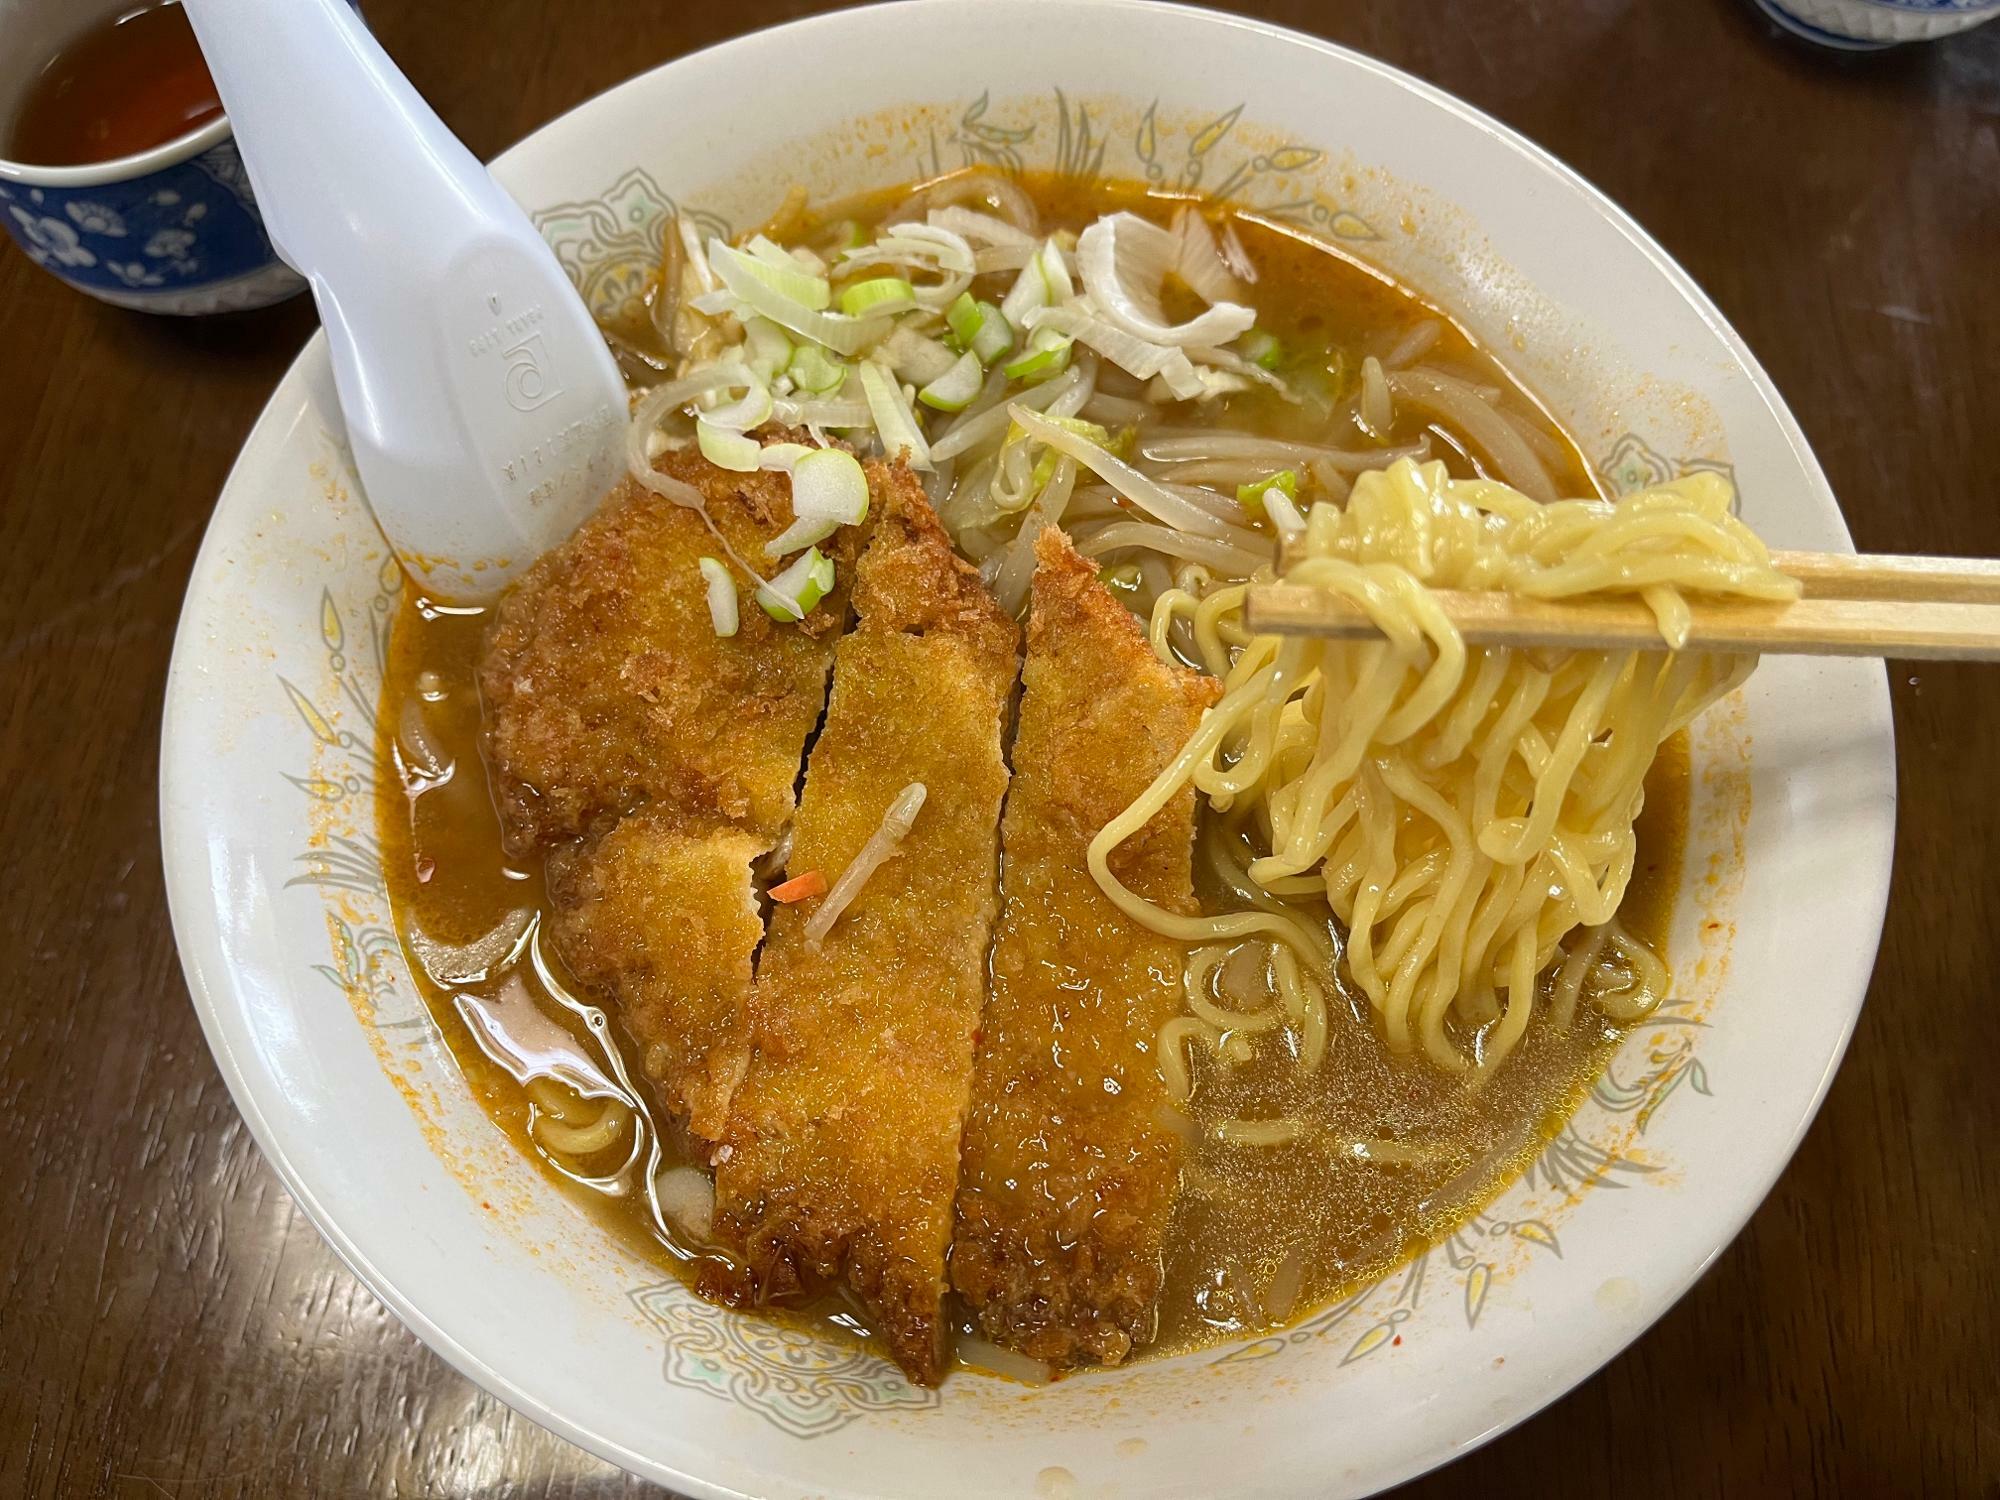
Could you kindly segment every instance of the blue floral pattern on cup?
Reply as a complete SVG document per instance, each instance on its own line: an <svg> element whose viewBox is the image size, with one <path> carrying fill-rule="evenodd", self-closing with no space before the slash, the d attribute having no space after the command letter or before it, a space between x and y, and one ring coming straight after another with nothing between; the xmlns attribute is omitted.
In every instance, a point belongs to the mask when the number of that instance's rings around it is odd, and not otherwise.
<svg viewBox="0 0 2000 1500"><path fill-rule="evenodd" d="M1848 51L1873 51L1908 42L1935 40L2000 15L2000 0L1754 0L1760 9L1785 29L1821 45Z"/></svg>
<svg viewBox="0 0 2000 1500"><path fill-rule="evenodd" d="M110 302L156 312L194 314L262 306L296 292L304 283L278 259L262 226L234 140L226 137L195 156L132 179L75 186L42 185L29 181L0 181L0 220L31 259L76 287Z"/></svg>

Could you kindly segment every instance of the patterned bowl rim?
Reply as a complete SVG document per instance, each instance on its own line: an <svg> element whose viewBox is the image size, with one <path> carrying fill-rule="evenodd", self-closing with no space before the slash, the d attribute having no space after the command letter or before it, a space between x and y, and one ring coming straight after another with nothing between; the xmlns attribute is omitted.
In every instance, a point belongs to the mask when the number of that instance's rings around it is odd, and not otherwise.
<svg viewBox="0 0 2000 1500"><path fill-rule="evenodd" d="M744 1492L634 1449L593 1425L589 1414L559 1410L496 1367L432 1317L383 1270L321 1201L256 1096L257 1060L237 1050L228 1013L239 986L222 907L212 890L212 849L227 835L190 817L188 789L200 781L207 753L174 730L202 689L199 663L206 647L195 627L193 601L215 571L225 540L212 525L197 563L176 642L163 727L160 818L170 907L190 988L206 1037L250 1131L288 1189L346 1265L421 1339L461 1372L543 1426L614 1463L704 1496L736 1496ZM1893 740L1885 672L1870 678L1856 727L1887 752L1861 779L1869 804L1856 818L1847 911L1861 923L1844 934L1836 981L1822 997L1840 1008L1839 1019L1822 1033L1828 1056L1804 1106L1762 1144L1771 1154L1752 1172L1719 1190L1699 1214L1704 1250L1656 1276L1586 1349L1572 1351L1559 1376L1524 1392L1517 1388L1480 1431L1437 1435L1419 1456L1368 1470L1370 1486L1395 1483L1468 1452L1574 1388L1648 1329L1714 1261L1764 1199L1817 1113L1853 1033L1876 951L1888 894L1894 822ZM1541 147L1442 90L1365 55L1278 26L1151 0L1080 0L1069 8L1143 20L1150 14L1194 18L1307 50L1370 74L1469 125L1573 195L1636 249L1749 378L1744 400L1762 405L1802 474L1826 495L1825 479L1798 426L1760 364L1686 272L1612 201ZM225 486L225 494L250 482L259 457L292 417L275 402L263 412ZM655 74L754 39L743 38L640 74L607 92L644 87ZM766 31L803 39L838 16L808 18ZM873 11L952 9L965 0L906 0ZM561 129L602 95L537 131L529 140ZM286 377L293 380L313 353L310 345ZM1836 513L1829 523L1846 534Z"/></svg>

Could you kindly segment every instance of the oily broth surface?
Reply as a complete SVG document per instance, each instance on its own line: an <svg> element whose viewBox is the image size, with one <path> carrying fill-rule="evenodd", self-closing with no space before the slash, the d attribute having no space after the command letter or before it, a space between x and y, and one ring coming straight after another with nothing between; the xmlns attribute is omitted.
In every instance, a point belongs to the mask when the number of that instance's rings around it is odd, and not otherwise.
<svg viewBox="0 0 2000 1500"><path fill-rule="evenodd" d="M1581 1103L1626 1031L1583 1006L1573 1029L1533 1025L1508 1061L1478 1089L1417 1059L1392 1057L1369 1023L1366 998L1344 987L1328 996L1329 1040L1322 1066L1312 1074L1294 1064L1281 1041L1263 1040L1253 1061L1225 1072L1209 1048L1192 1048L1195 1092L1188 1109L1205 1133L1190 1149L1169 1246L1158 1348L1172 1350L1283 1325L1360 1282L1377 1277L1452 1230L1517 1175ZM1689 791L1687 739L1682 733L1665 745L1647 781L1646 807L1637 825L1638 857L1619 919L1634 937L1665 954L1683 852ZM1221 1145L1211 1132L1221 1120L1282 1118L1306 1121L1305 1138L1278 1146ZM1421 1154L1422 1160L1390 1165L1361 1158L1357 1143L1379 1142ZM1217 892L1198 864L1195 883L1205 902Z"/></svg>
<svg viewBox="0 0 2000 1500"><path fill-rule="evenodd" d="M1416 1059L1392 1059L1368 1024L1366 1002L1340 992L1329 997L1330 1039L1324 1066L1309 1075L1282 1056L1282 1039L1261 1038L1256 1059L1226 1072L1201 1048L1190 1110L1197 1123L1296 1116L1310 1123L1308 1139L1277 1147L1220 1146L1207 1131L1190 1156L1169 1247L1158 1339L1143 1354L1168 1354L1294 1320L1447 1233L1521 1170L1581 1101L1624 1032L1586 1010L1568 1034L1535 1026L1514 1056L1478 1091ZM391 902L428 1010L476 1097L498 1127L599 1224L651 1260L691 1280L705 1254L660 1226L620 1145L581 1165L546 1154L530 1132L535 1104L477 1045L444 987L426 975L421 958L432 944L469 945L543 906L542 872L506 860L481 758L475 668L484 614L437 609L406 594L394 627L383 699L378 814ZM1238 218L1237 231L1261 273L1252 294L1264 326L1294 351L1322 352L1332 387L1356 378L1362 353L1381 352L1427 318L1444 325L1424 362L1503 389L1507 406L1537 418L1544 456L1563 494L1597 493L1588 465L1527 392L1438 309L1357 262L1277 228ZM1689 791L1685 736L1667 745L1649 777L1636 868L1620 917L1632 934L1664 954L1682 857ZM1260 390L1228 398L1199 420L1285 437L1327 440L1325 423ZM1091 190L1027 179L1046 227L1079 224L1147 197L1133 185ZM441 779L412 777L395 741L405 713L421 715L421 734L449 769ZM831 207L786 231L802 238L845 218L874 221L906 196L904 189ZM866 1322L846 1298L831 1295L810 1308L781 1314L861 1330ZM1417 1162L1390 1166L1356 1157L1353 1141L1390 1141L1422 1154ZM1475 466L1434 428L1438 456L1462 476ZM1428 423L1401 412L1387 444L1415 441ZM592 1051L593 1043L566 1009L547 1001L540 1007ZM1196 888L1209 901L1218 895L1197 851ZM671 1128L662 1139L669 1165L687 1159ZM537 984L522 964L505 983ZM623 1045L631 1076L640 1077L633 1048Z"/></svg>

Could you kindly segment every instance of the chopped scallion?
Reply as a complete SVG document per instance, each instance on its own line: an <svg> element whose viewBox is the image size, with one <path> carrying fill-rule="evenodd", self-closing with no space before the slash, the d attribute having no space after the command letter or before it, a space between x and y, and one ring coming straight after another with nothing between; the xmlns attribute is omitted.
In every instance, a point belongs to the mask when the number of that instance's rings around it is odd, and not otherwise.
<svg viewBox="0 0 2000 1500"><path fill-rule="evenodd" d="M968 292L960 295L946 311L946 321L952 333L958 340L962 349L969 349L984 320L978 301Z"/></svg>
<svg viewBox="0 0 2000 1500"><path fill-rule="evenodd" d="M840 448L810 449L792 465L792 501L796 516L830 520L839 525L854 525L867 518L869 495L865 473L853 455Z"/></svg>
<svg viewBox="0 0 2000 1500"><path fill-rule="evenodd" d="M1289 543L1303 535L1307 528L1307 522L1295 502L1277 486L1265 491L1263 499L1267 513L1282 543Z"/></svg>
<svg viewBox="0 0 2000 1500"><path fill-rule="evenodd" d="M918 399L934 409L951 412L961 411L978 395L984 383L984 368L976 352L968 351L946 372L919 390Z"/></svg>
<svg viewBox="0 0 2000 1500"><path fill-rule="evenodd" d="M736 636L739 626L738 594L734 579L727 565L712 556L701 556L698 561L698 569L706 585L707 602L715 634L723 638Z"/></svg>
<svg viewBox="0 0 2000 1500"><path fill-rule="evenodd" d="M916 305L915 291L910 281L894 277L876 277L851 284L842 290L839 297L839 305L842 312L854 317L900 312Z"/></svg>
<svg viewBox="0 0 2000 1500"><path fill-rule="evenodd" d="M743 396L736 401L718 405L699 413L701 419L714 428L742 433L761 425L770 419L773 409L772 397L766 385L756 378L753 372L746 372L750 377Z"/></svg>
<svg viewBox="0 0 2000 1500"><path fill-rule="evenodd" d="M901 453L912 470L930 471L933 467L929 448L907 399L891 373L876 360L861 361L858 372L863 393L885 456L893 460Z"/></svg>
<svg viewBox="0 0 2000 1500"><path fill-rule="evenodd" d="M989 366L1012 349L1015 342L1014 330L998 307L990 303L981 302L978 306L985 317L969 348L980 360L982 364Z"/></svg>
<svg viewBox="0 0 2000 1500"><path fill-rule="evenodd" d="M822 310L830 296L828 280L772 266L743 251L737 250L712 237L708 245L709 267L727 288L731 311L759 313L798 335L840 354L855 355L888 333L888 316L858 319ZM805 296L806 301L783 290L788 285Z"/></svg>
<svg viewBox="0 0 2000 1500"><path fill-rule="evenodd" d="M698 447L703 456L718 467L736 472L755 472L760 466L761 446L755 439L743 433L711 425L705 418L697 418L695 426Z"/></svg>
<svg viewBox="0 0 2000 1500"><path fill-rule="evenodd" d="M1299 489L1299 474L1293 469L1283 469L1275 472L1260 480L1237 487L1236 497L1245 510L1253 514L1266 514L1265 497L1268 492L1275 490L1287 500L1295 500Z"/></svg>
<svg viewBox="0 0 2000 1500"><path fill-rule="evenodd" d="M1033 264L1043 280L1046 294L1045 305L1058 306L1070 300L1074 295L1074 284L1065 258L1056 240L1052 239L1042 245Z"/></svg>
<svg viewBox="0 0 2000 1500"><path fill-rule="evenodd" d="M772 618L782 622L800 620L833 588L835 579L834 564L813 546L756 592L757 601Z"/></svg>
<svg viewBox="0 0 2000 1500"><path fill-rule="evenodd" d="M982 365L990 365L1013 347L1015 337L1013 329L1000 308L989 302L974 300L969 293L960 296L947 313L947 321L961 348L978 356Z"/></svg>
<svg viewBox="0 0 2000 1500"><path fill-rule="evenodd" d="M879 346L876 355L893 369L900 379L922 386L941 377L957 362L957 353L939 341L899 324Z"/></svg>
<svg viewBox="0 0 2000 1500"><path fill-rule="evenodd" d="M836 389L844 383L849 367L817 345L800 344L794 351L786 370L798 388L813 394L822 394Z"/></svg>
<svg viewBox="0 0 2000 1500"><path fill-rule="evenodd" d="M1039 329L1031 336L1024 351L1001 368L1008 378L1035 384L1061 374L1069 364L1073 341L1070 336L1057 333L1051 329Z"/></svg>
<svg viewBox="0 0 2000 1500"><path fill-rule="evenodd" d="M791 472L800 458L817 451L805 444L793 442L765 444L760 451L759 468L766 471Z"/></svg>
<svg viewBox="0 0 2000 1500"><path fill-rule="evenodd" d="M1000 310L1009 324L1016 328L1027 326L1029 313L1039 308L1062 305L1074 296L1074 285L1062 253L1055 240L1043 241L1027 265L1023 267L1002 303Z"/></svg>
<svg viewBox="0 0 2000 1500"><path fill-rule="evenodd" d="M1284 350L1280 341L1267 330L1253 328L1239 341L1243 358L1255 365L1266 370L1274 370L1283 362Z"/></svg>
<svg viewBox="0 0 2000 1500"><path fill-rule="evenodd" d="M752 251L737 251L722 247L737 266L766 287L811 311L823 311L831 305L831 287L826 277L808 274L780 248L771 246L777 253L768 257ZM715 264L716 256L712 241L711 265L721 274L721 267ZM722 275L726 285L729 277Z"/></svg>
<svg viewBox="0 0 2000 1500"><path fill-rule="evenodd" d="M748 366L768 382L785 369L793 356L793 345L783 328L767 319L753 316L744 321L745 345Z"/></svg>
<svg viewBox="0 0 2000 1500"><path fill-rule="evenodd" d="M839 528L840 522L827 517L799 516L782 532L765 545L765 553L769 558L778 559L806 547L814 546L832 536Z"/></svg>

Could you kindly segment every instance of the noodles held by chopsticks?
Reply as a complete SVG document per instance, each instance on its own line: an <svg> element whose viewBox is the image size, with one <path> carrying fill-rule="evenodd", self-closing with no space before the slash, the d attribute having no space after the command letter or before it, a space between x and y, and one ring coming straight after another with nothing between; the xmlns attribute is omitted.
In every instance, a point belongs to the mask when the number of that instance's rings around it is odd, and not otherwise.
<svg viewBox="0 0 2000 1500"><path fill-rule="evenodd" d="M1662 742L1746 678L1755 660L1660 652L1559 652L1469 648L1429 594L1432 588L1506 590L1537 598L1638 594L1654 610L1666 642L1686 633L1688 592L1783 600L1798 589L1729 509L1730 489L1719 476L1700 472L1623 500L1540 503L1493 481L1449 479L1443 465L1405 462L1357 478L1347 505L1315 504L1285 581L1331 590L1365 607L1385 637L1377 643L1247 636L1240 623L1244 586L1160 595L1153 639L1164 650L1163 617L1188 619L1200 657L1225 681L1225 695L1175 761L1090 847L1091 873L1116 905L1156 930L1199 945L1259 937L1279 942L1312 972L1324 972L1324 941L1295 894L1302 877L1316 881L1348 934L1345 961L1391 1048L1454 1071L1496 1067L1521 1041L1535 1008L1540 979L1579 928L1587 933L1557 973L1555 1009L1563 1022L1586 996L1619 1021L1640 1017L1664 992L1665 968L1613 924L1633 868L1645 777ZM1216 917L1177 916L1139 899L1112 874L1108 856L1189 780L1218 808L1253 819L1267 853L1247 866L1250 885L1289 896Z"/></svg>

